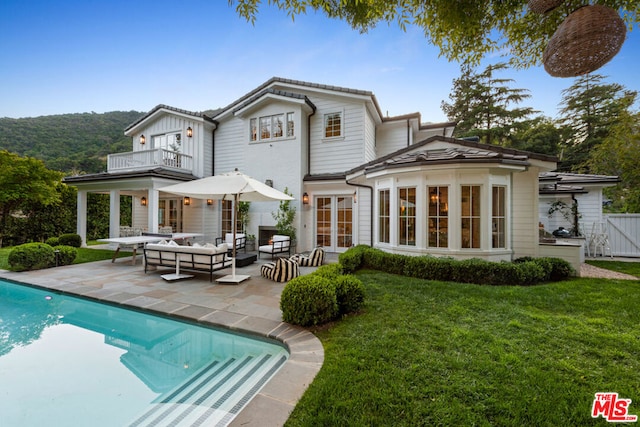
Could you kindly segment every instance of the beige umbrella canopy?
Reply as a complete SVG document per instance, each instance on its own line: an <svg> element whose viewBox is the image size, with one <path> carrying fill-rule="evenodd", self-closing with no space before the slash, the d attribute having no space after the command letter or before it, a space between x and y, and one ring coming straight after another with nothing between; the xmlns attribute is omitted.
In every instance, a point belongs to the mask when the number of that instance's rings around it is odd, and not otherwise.
<svg viewBox="0 0 640 427"><path fill-rule="evenodd" d="M197 199L233 199L233 224L237 223L238 207L238 201L260 201L293 200L292 197L236 170L233 172L207 177L196 180L173 185L161 188L161 191ZM236 238L236 229L234 225L233 230L232 276L229 281L238 282L248 277L235 276Z"/></svg>

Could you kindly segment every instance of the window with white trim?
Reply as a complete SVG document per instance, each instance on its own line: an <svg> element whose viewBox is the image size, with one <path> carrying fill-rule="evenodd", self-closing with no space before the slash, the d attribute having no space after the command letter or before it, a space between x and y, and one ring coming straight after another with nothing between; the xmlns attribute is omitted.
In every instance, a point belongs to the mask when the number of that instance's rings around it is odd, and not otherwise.
<svg viewBox="0 0 640 427"><path fill-rule="evenodd" d="M492 248L506 248L506 213L505 215L506 205L505 198L506 190L504 186L492 186Z"/></svg>
<svg viewBox="0 0 640 427"><path fill-rule="evenodd" d="M411 188L400 188L398 194L398 207L399 229L399 244L402 245L416 246L416 187Z"/></svg>
<svg viewBox="0 0 640 427"><path fill-rule="evenodd" d="M378 238L379 242L384 243L390 243L390 189L379 190L379 209L378 213L379 217L379 227Z"/></svg>
<svg viewBox="0 0 640 427"><path fill-rule="evenodd" d="M461 247L469 249L472 248L480 248L481 232L481 200L480 195L481 191L481 187L477 185L461 185Z"/></svg>
<svg viewBox="0 0 640 427"><path fill-rule="evenodd" d="M428 188L428 213L427 217L428 225L428 247L434 247L447 248L448 246L448 186L434 186Z"/></svg>
<svg viewBox="0 0 640 427"><path fill-rule="evenodd" d="M251 142L260 141L270 141L286 137L290 138L295 136L294 119L294 112L287 112L289 113L284 113L267 116L263 116L258 118L251 118L249 121L249 138Z"/></svg>
<svg viewBox="0 0 640 427"><path fill-rule="evenodd" d="M342 112L332 112L324 115L324 137L327 138L338 137L342 136Z"/></svg>

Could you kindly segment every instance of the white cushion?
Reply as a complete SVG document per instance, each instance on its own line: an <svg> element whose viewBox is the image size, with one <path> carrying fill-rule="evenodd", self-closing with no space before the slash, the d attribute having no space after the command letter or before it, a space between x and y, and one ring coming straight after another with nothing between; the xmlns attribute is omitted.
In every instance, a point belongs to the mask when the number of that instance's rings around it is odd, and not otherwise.
<svg viewBox="0 0 640 427"><path fill-rule="evenodd" d="M170 240L172 241L169 241L168 245L171 246L179 246L178 243L174 242L176 241Z"/></svg>

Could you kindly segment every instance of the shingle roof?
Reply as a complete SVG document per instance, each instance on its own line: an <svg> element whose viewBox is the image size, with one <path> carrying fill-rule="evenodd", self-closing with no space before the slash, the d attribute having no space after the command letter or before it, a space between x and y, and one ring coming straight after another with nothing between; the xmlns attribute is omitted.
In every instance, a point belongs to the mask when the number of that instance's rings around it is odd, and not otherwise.
<svg viewBox="0 0 640 427"><path fill-rule="evenodd" d="M183 114L189 115L195 117L201 118L212 123L216 123L213 119L202 112L194 112L169 106L164 104L159 104L147 113L131 124L125 128L125 132L134 127L152 115L156 112L162 109L177 112Z"/></svg>

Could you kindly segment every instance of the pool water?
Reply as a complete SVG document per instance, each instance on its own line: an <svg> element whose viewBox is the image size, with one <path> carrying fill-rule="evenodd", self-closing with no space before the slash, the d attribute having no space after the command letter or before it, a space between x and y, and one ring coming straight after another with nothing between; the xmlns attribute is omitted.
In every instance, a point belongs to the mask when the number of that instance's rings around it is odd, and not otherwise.
<svg viewBox="0 0 640 427"><path fill-rule="evenodd" d="M3 427L18 426L104 426L227 425L285 362L288 354L284 347L276 343L120 308L0 280L0 423Z"/></svg>

